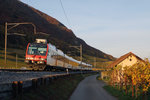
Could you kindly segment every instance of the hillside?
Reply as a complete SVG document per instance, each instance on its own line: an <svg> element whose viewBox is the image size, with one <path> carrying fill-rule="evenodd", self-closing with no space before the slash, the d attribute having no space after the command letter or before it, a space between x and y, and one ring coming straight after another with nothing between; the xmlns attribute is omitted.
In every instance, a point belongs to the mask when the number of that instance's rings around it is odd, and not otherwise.
<svg viewBox="0 0 150 100"><path fill-rule="evenodd" d="M4 45L4 28L5 22L11 23L14 22L31 22L35 24L37 28L37 32L41 32L49 34L50 35L39 35L41 34L34 35L33 32L33 26L31 25L20 25L13 29L8 31L8 33L14 33L12 32L26 34L26 36L25 37L17 36L12 35L8 36L8 47L18 48L25 49L28 42L32 42L36 39L34 38L46 38L48 41L49 42L55 45L66 53L68 53L68 51L72 51L76 49L70 48L69 49L69 45L78 45L82 44L83 48L83 54L86 55L92 56L96 56L99 58L101 58L109 60L113 60L116 59L112 56L105 53L86 44L86 42L79 38L75 36L75 35L71 30L66 27L60 22L54 18L32 7L26 4L25 4L18 0L0 0L0 38L1 40L0 45L3 49ZM76 50L75 54L78 55L80 54ZM8 29L10 27L9 25Z"/></svg>

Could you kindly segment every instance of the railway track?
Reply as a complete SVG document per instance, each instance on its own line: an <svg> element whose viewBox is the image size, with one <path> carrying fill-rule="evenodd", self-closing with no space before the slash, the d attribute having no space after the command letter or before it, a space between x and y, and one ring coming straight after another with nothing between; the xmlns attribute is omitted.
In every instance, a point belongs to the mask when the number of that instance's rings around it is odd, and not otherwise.
<svg viewBox="0 0 150 100"><path fill-rule="evenodd" d="M47 70L38 70L26 69L0 69L0 71L4 71L13 72L48 72L50 70L45 71Z"/></svg>
<svg viewBox="0 0 150 100"><path fill-rule="evenodd" d="M17 73L17 70L13 71L7 71L1 70L0 73L0 99L5 99L5 98L9 100L9 99L17 96L23 94L23 91L27 91L31 89L36 89L41 85L45 85L49 84L57 79L61 78L65 78L70 77L73 75L78 74L82 74L80 73L84 74L88 72L83 71L85 72L80 71L74 72L65 73L67 72L59 72L43 71L26 71L22 72L18 71Z"/></svg>
<svg viewBox="0 0 150 100"><path fill-rule="evenodd" d="M11 83L14 81L18 81L31 80L35 78L39 78L52 75L57 75L66 74L70 73L68 74L76 74L84 72L85 71L68 71L70 72L62 71L55 72L49 71L39 71L27 70L13 69L0 69L0 84Z"/></svg>
<svg viewBox="0 0 150 100"><path fill-rule="evenodd" d="M20 71L21 72L32 71L34 70L24 69L0 69L0 71L6 71L19 72Z"/></svg>
<svg viewBox="0 0 150 100"><path fill-rule="evenodd" d="M0 71L0 84L12 83L14 81L20 81L31 80L35 78L39 78L52 75L56 75L61 74L59 75L63 74L66 74L66 72L57 72L43 71L30 71L20 70L22 71L18 70L6 71L2 70L4 71Z"/></svg>
<svg viewBox="0 0 150 100"><path fill-rule="evenodd" d="M69 71L69 72L78 72L81 71L81 70L76 70L76 69L64 69L62 70L62 69L59 69L60 68L56 69L56 68L54 68L50 70L48 69L48 70L33 70L33 69L0 69L0 73L1 71L7 71L7 72L66 72ZM82 70L82 71L86 71L86 70ZM88 70L87 71L88 71Z"/></svg>

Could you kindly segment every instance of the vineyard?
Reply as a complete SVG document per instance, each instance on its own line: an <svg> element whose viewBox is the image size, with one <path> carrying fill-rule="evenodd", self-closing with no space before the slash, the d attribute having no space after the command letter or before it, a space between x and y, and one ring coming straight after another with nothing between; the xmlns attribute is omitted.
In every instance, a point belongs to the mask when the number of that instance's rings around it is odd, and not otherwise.
<svg viewBox="0 0 150 100"><path fill-rule="evenodd" d="M145 63L137 63L131 66L127 66L123 67L122 66L118 66L114 68L110 71L108 72L108 76L109 80L108 83L113 87L119 89L117 90L121 90L126 94L124 95L129 95L129 93L131 94L132 98L136 99L140 96L142 95L143 99L146 98L147 98L146 95L148 93L150 85L150 63L147 58L144 62Z"/></svg>

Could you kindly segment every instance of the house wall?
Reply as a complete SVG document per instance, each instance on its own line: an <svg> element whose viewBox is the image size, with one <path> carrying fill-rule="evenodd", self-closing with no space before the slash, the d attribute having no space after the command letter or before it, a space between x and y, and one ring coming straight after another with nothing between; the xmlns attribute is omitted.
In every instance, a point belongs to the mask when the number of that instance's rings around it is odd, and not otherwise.
<svg viewBox="0 0 150 100"><path fill-rule="evenodd" d="M109 71L103 71L101 72L100 73L101 79L108 78L109 74L108 76Z"/></svg>
<svg viewBox="0 0 150 100"><path fill-rule="evenodd" d="M116 79L115 77L116 80L114 81L119 82L124 80L122 76L123 74L123 67L127 66L131 66L137 63L141 63L144 64L141 60L132 55L128 56L128 57L118 64L116 65L118 66L122 66L122 68L121 73L119 70L117 74L115 72L116 77L115 75ZM119 75L122 74L121 76Z"/></svg>
<svg viewBox="0 0 150 100"><path fill-rule="evenodd" d="M129 56L124 60L117 65L121 65L123 67L127 66L131 66L139 61L135 56L131 55L132 56Z"/></svg>

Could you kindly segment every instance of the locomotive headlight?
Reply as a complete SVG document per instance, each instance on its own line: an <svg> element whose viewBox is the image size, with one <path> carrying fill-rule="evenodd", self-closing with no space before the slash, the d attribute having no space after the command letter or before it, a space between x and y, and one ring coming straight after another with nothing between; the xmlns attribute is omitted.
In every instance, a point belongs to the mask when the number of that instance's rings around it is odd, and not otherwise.
<svg viewBox="0 0 150 100"><path fill-rule="evenodd" d="M34 60L38 60L38 58L34 58Z"/></svg>
<svg viewBox="0 0 150 100"><path fill-rule="evenodd" d="M33 60L33 58L28 57L25 59L32 60Z"/></svg>
<svg viewBox="0 0 150 100"><path fill-rule="evenodd" d="M47 60L45 58L41 58L41 60Z"/></svg>

